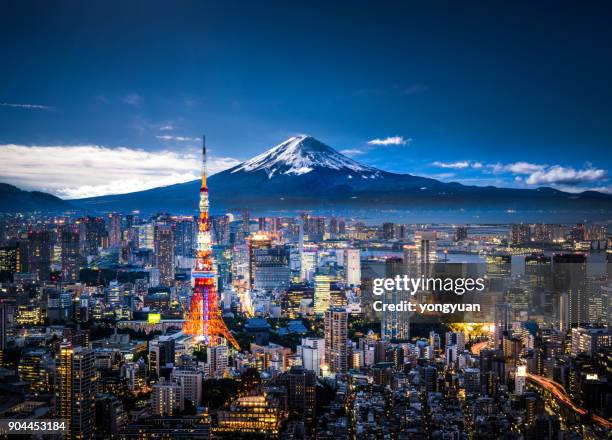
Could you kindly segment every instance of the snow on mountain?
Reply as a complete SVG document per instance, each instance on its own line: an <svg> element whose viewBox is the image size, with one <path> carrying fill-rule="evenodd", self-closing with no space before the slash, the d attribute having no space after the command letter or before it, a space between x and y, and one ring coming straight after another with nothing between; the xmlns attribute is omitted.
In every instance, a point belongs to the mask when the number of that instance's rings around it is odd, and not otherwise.
<svg viewBox="0 0 612 440"><path fill-rule="evenodd" d="M300 175L309 173L316 169L322 168L348 172L347 177L352 178L352 172L364 178L376 178L381 176L381 170L363 165L343 155L312 137L305 135L298 135L290 138L261 154L254 157L231 170L231 173L244 172L253 172L261 170L265 171L268 177L271 178L276 175Z"/></svg>

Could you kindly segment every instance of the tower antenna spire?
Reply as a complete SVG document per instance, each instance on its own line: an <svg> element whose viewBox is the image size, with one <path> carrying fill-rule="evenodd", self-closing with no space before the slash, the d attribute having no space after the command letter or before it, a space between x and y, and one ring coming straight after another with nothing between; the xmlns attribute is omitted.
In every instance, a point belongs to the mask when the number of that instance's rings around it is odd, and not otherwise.
<svg viewBox="0 0 612 440"><path fill-rule="evenodd" d="M194 270L192 270L193 292L188 319L184 322L183 331L195 338L202 341L205 345L213 346L221 344L223 338L232 344L237 349L241 348L227 327L222 317L218 302L217 291L217 274L212 251L212 242L210 230L209 201L206 167L206 137L202 135L202 181L200 191L197 243L197 251Z"/></svg>

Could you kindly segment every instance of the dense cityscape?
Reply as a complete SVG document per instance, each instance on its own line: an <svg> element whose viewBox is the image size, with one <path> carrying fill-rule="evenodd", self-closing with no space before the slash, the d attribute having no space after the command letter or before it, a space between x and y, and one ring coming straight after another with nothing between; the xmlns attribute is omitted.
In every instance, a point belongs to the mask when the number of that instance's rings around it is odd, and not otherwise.
<svg viewBox="0 0 612 440"><path fill-rule="evenodd" d="M208 194L204 175L199 216L125 214L113 212L102 215L5 214L0 221L0 324L3 332L0 342L0 418L18 420L55 419L68 421L68 438L185 438L380 439L541 439L606 438L610 431L612 359L610 320L612 257L607 251L610 240L605 224L426 225L386 223L370 225L357 219L318 216L312 213L282 217L253 217L247 212L208 217ZM464 276L471 273L483 274L488 289L479 300L483 313L451 320L435 313L427 316L405 311L375 312L374 279L402 276ZM419 292L414 301L435 301L434 292ZM206 289L194 287L209 279Z"/></svg>

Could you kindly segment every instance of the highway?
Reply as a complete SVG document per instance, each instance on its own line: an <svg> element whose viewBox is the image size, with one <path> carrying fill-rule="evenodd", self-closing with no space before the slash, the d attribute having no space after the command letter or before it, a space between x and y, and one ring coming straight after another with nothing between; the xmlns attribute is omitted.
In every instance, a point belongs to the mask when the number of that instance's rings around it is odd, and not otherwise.
<svg viewBox="0 0 612 440"><path fill-rule="evenodd" d="M562 385L548 378L527 373L526 378L536 383L549 391L561 402L573 411L581 416L589 415L589 411L575 404L569 397L566 391ZM601 426L607 429L612 429L612 422L609 421L595 414L591 414L593 421L594 421Z"/></svg>

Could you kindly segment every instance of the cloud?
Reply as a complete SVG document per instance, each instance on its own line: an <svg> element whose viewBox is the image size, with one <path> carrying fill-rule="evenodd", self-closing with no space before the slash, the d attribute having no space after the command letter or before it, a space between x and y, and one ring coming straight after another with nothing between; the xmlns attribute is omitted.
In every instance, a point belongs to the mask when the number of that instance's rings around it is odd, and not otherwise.
<svg viewBox="0 0 612 440"><path fill-rule="evenodd" d="M607 172L604 170L590 167L588 168L577 170L571 167L564 167L556 165L544 170L539 170L534 172L526 179L526 183L531 185L552 184L577 185L579 184L599 181L607 177Z"/></svg>
<svg viewBox="0 0 612 440"><path fill-rule="evenodd" d="M545 169L548 166L544 164L537 164L521 161L513 163L507 164L496 163L494 164L488 164L487 167L491 169L493 173L497 174L502 173L527 174L531 174Z"/></svg>
<svg viewBox="0 0 612 440"><path fill-rule="evenodd" d="M141 96L135 93L130 93L122 98L122 101L127 104L137 107L141 104L142 100Z"/></svg>
<svg viewBox="0 0 612 440"><path fill-rule="evenodd" d="M170 131L174 130L174 126L171 124L167 124L160 127L159 128L160 131Z"/></svg>
<svg viewBox="0 0 612 440"><path fill-rule="evenodd" d="M401 136L395 136L391 137L388 137L384 139L374 139L367 142L370 145L384 146L397 145L407 145L411 143L413 139L409 138L405 139Z"/></svg>
<svg viewBox="0 0 612 440"><path fill-rule="evenodd" d="M477 169L481 169L484 165L480 162L474 161L470 161L464 160L466 161L446 162L436 161L431 164L437 167L449 169L458 169L458 170L470 168Z"/></svg>
<svg viewBox="0 0 612 440"><path fill-rule="evenodd" d="M433 165L441 168L456 169L464 169L470 167L470 162L466 161L461 161L448 163L437 161L436 161L432 163Z"/></svg>
<svg viewBox="0 0 612 440"><path fill-rule="evenodd" d="M6 144L0 146L0 161L3 165L0 174L0 181L12 184L22 188L42 190L66 199L133 192L198 179L200 172L200 156L196 153L178 153L171 151L157 151L153 152L130 148L113 148L95 145L33 146ZM209 157L207 165L211 175L238 164L239 160L229 157Z"/></svg>
<svg viewBox="0 0 612 440"><path fill-rule="evenodd" d="M161 135L158 135L154 136L158 139L162 140L171 141L196 141L200 139L196 138L181 136Z"/></svg>
<svg viewBox="0 0 612 440"><path fill-rule="evenodd" d="M345 149L340 151L340 153L341 153L348 156L354 156L358 155L365 154L365 151L358 149Z"/></svg>
<svg viewBox="0 0 612 440"><path fill-rule="evenodd" d="M0 102L0 106L14 108L28 109L43 110L50 110L54 109L53 107L44 105L34 104L18 104L14 103Z"/></svg>

